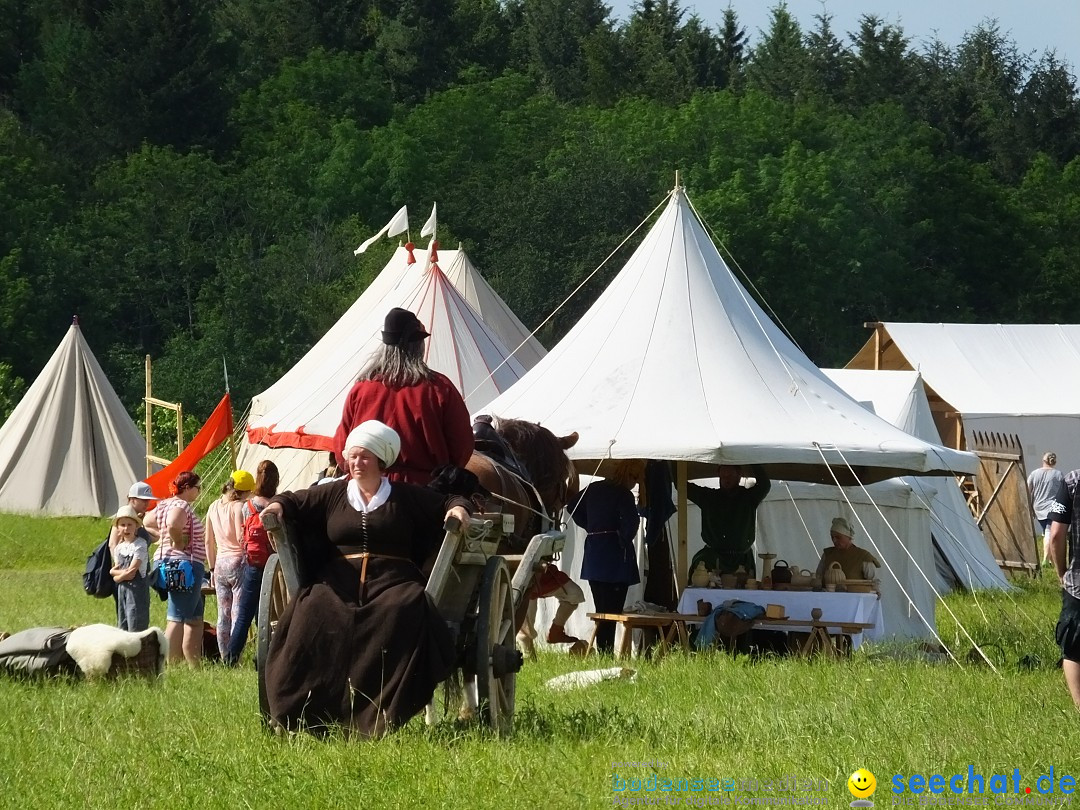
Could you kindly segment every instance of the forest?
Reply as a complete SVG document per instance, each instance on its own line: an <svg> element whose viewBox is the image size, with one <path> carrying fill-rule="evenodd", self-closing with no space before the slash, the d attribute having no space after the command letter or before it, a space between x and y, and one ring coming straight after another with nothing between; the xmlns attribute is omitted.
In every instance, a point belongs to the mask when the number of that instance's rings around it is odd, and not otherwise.
<svg viewBox="0 0 1080 810"><path fill-rule="evenodd" d="M637 227L679 178L731 266L818 365L843 364L867 338L866 321L1070 322L1080 306L1080 104L1073 67L1051 52L1025 53L992 21L976 21L960 42L913 45L900 27L863 15L854 31L837 30L826 8L804 29L779 2L766 29L752 35L740 24L736 1L712 27L673 0L640 0L624 22L595 0L0 0L0 420L5 419L78 315L86 338L133 417L142 409L144 355L153 356L155 393L203 419L223 393L223 356L238 408L297 361L380 271L397 240L384 240L358 258L352 250L407 203L415 240L433 202L438 202L440 243L465 246L478 268L528 326L535 327ZM537 335L551 347L587 308L633 250L633 239Z"/></svg>

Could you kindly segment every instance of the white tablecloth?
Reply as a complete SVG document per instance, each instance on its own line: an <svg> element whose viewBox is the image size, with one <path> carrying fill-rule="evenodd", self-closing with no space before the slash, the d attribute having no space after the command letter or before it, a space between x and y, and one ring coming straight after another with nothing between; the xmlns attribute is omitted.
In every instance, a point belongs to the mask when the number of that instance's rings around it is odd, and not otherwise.
<svg viewBox="0 0 1080 810"><path fill-rule="evenodd" d="M874 626L852 636L853 647L858 647L864 638L872 640L880 638L885 634L880 600L875 593L838 593L834 592L738 590L695 588L687 588L683 593L678 605L678 612L684 614L694 614L698 612L697 606L698 600L705 600L715 607L728 600L737 599L762 605L771 604L783 605L789 619L802 619L811 620L811 610L816 607L822 610L822 621L867 623ZM829 632L835 634L840 632L838 628L830 628ZM801 628L791 627L797 631Z"/></svg>

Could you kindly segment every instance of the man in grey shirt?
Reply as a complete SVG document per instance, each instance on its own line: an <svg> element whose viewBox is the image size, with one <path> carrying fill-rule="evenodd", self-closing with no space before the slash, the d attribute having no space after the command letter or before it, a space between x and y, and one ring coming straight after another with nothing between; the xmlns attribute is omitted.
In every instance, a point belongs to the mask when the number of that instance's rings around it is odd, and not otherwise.
<svg viewBox="0 0 1080 810"><path fill-rule="evenodd" d="M1043 538L1043 564L1050 562L1047 552L1046 533L1049 522L1048 512L1059 484L1064 478L1063 474L1055 468L1057 460L1056 453L1048 452L1042 456L1042 466L1029 474L1027 481L1031 503L1034 515L1042 530Z"/></svg>

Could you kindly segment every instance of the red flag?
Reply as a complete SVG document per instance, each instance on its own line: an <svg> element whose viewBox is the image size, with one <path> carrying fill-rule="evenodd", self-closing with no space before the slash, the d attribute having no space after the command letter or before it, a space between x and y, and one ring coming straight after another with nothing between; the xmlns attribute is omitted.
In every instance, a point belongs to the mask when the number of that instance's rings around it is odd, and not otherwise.
<svg viewBox="0 0 1080 810"><path fill-rule="evenodd" d="M197 464L201 460L230 436L233 430L233 419L230 397L227 392L202 427L176 459L163 469L145 479L158 499L170 498L169 485L180 472L193 470Z"/></svg>

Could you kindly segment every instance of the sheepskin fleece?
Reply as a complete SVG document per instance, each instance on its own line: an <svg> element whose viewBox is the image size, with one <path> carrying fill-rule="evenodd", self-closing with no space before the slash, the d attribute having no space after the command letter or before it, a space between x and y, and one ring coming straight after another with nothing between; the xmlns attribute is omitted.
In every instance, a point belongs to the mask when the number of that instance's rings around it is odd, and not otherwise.
<svg viewBox="0 0 1080 810"><path fill-rule="evenodd" d="M67 652L74 659L82 673L87 677L103 677L110 669L112 656L115 652L126 658L135 657L140 651L143 637L154 633L158 635L159 651L158 671L162 669L167 656L168 646L164 633L161 629L154 627L140 633L131 633L106 624L94 624L76 628L71 632L66 645Z"/></svg>

